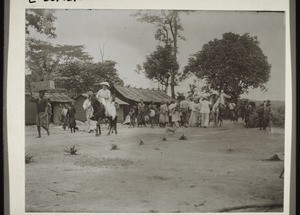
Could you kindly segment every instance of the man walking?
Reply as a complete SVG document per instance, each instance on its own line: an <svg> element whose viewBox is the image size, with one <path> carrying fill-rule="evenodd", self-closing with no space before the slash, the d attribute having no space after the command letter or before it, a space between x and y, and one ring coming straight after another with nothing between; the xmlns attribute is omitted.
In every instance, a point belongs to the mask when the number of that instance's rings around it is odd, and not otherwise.
<svg viewBox="0 0 300 215"><path fill-rule="evenodd" d="M37 138L41 138L41 127L47 131L47 135L50 135L48 124L48 117L47 108L48 102L47 98L43 97L45 96L45 91L39 91L39 96L37 99L33 98L32 93L31 91L31 101L36 103L37 113L36 118L36 122L38 134Z"/></svg>

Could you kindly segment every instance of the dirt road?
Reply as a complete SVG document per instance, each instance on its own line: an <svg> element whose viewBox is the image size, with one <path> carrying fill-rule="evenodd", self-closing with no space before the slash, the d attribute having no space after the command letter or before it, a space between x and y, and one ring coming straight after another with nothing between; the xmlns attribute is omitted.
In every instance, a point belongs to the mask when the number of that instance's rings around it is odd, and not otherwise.
<svg viewBox="0 0 300 215"><path fill-rule="evenodd" d="M108 137L105 130L100 138L83 130L85 126L79 126L80 131L72 135L69 130L63 131L61 127L51 127L51 136L44 134L42 138L35 138L36 134L35 126L26 127L26 149L34 158L34 162L26 165L26 212L33 212L199 212L214 212L225 207L254 204L261 204L279 202L283 202L283 185L284 179L278 178L285 163L281 161L261 161L276 154L283 159L284 143L284 135L282 131L274 133L266 132L255 129L245 129L241 123L226 122L222 127L198 128L181 128L173 134L169 134L164 142L161 137L166 130L162 128L129 128L120 126L118 135L112 134ZM70 155L64 152L65 147L74 145L79 149L78 155ZM120 150L111 150L111 144L118 144ZM178 140L182 134L186 134L187 140ZM262 211L266 208L252 209L247 211ZM140 138L144 141L144 145L139 145ZM272 211L282 211L282 208L276 208Z"/></svg>

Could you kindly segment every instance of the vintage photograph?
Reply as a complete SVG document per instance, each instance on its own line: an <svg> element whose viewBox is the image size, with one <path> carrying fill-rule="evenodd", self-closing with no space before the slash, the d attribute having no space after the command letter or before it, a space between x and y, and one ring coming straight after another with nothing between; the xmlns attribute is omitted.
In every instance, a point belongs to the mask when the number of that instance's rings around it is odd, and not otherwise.
<svg viewBox="0 0 300 215"><path fill-rule="evenodd" d="M242 212L283 212L284 195L285 133L286 28L285 11L158 10L93 9L25 9L25 93L25 212L161 213Z"/></svg>

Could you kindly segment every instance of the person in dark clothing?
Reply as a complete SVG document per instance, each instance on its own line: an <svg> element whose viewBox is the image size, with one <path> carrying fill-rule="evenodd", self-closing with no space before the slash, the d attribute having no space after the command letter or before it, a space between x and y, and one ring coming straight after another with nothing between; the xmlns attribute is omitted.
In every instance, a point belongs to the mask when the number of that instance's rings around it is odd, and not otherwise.
<svg viewBox="0 0 300 215"><path fill-rule="evenodd" d="M61 112L61 116L63 120L63 124L62 127L65 131L66 129L66 128L68 125L69 120L68 113L69 108L67 104L66 103Z"/></svg>
<svg viewBox="0 0 300 215"><path fill-rule="evenodd" d="M76 122L75 117L76 111L73 103L72 103L70 108L69 109L67 114L69 118L69 126L71 130L71 133L73 133L73 130L75 134L76 130Z"/></svg>
<svg viewBox="0 0 300 215"><path fill-rule="evenodd" d="M41 127L47 131L47 135L50 135L48 124L48 118L47 109L48 99L44 97L45 95L45 91L41 91L39 92L39 96L37 99L33 98L32 93L31 94L31 101L36 103L37 113L36 118L36 122L38 134L37 138L41 138Z"/></svg>
<svg viewBox="0 0 300 215"><path fill-rule="evenodd" d="M135 127L136 115L135 109L133 106L130 110L129 114L128 114L130 117L129 129L131 127L135 128L133 127Z"/></svg>
<svg viewBox="0 0 300 215"><path fill-rule="evenodd" d="M143 127L142 126L146 127L145 117L146 111L146 107L142 99L141 100L139 104L138 105L138 109L137 122L138 128L139 126Z"/></svg>
<svg viewBox="0 0 300 215"><path fill-rule="evenodd" d="M224 105L220 103L219 104L218 106L219 110L217 122L219 125L220 126L222 126L223 122L223 120L225 109L225 105Z"/></svg>
<svg viewBox="0 0 300 215"><path fill-rule="evenodd" d="M250 122L253 109L252 105L250 104L249 103L245 111L245 127L248 128L249 128L251 124Z"/></svg>
<svg viewBox="0 0 300 215"><path fill-rule="evenodd" d="M264 104L261 104L257 111L258 117L258 125L260 130L264 129L263 128L264 120Z"/></svg>
<svg viewBox="0 0 300 215"><path fill-rule="evenodd" d="M270 131L271 129L270 123L272 115L271 109L271 105L269 99L266 104L266 106L264 112L263 130L266 130L266 126L267 128L268 126Z"/></svg>
<svg viewBox="0 0 300 215"><path fill-rule="evenodd" d="M239 114L243 121L245 118L246 106L245 101L242 101L239 107Z"/></svg>

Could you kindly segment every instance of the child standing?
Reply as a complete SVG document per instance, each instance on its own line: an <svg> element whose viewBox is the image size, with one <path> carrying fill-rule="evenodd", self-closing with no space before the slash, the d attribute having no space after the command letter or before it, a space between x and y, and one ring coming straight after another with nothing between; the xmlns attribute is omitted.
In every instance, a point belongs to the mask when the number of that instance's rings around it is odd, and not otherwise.
<svg viewBox="0 0 300 215"><path fill-rule="evenodd" d="M67 114L69 118L69 126L71 130L71 133L73 133L73 130L75 134L76 126L76 122L75 117L76 111L74 105L74 103L72 103L68 111L68 114Z"/></svg>

